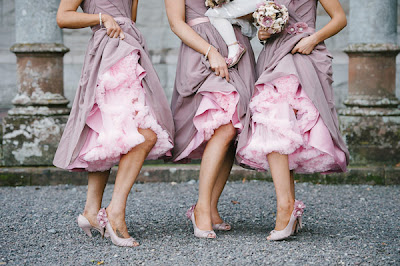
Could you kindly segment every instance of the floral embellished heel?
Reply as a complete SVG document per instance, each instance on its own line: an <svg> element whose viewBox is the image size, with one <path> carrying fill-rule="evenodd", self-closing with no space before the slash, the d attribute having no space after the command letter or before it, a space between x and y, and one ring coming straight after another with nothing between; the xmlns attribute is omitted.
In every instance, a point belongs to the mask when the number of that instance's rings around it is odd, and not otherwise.
<svg viewBox="0 0 400 266"><path fill-rule="evenodd" d="M105 235L107 237L109 236L111 239L113 244L117 246L124 247L134 247L139 246L139 244L136 240L131 237L127 238L121 238L116 235L107 217L106 208L101 208L97 216L98 221L100 226L106 230Z"/></svg>
<svg viewBox="0 0 400 266"><path fill-rule="evenodd" d="M298 232L299 228L301 229L302 227L302 216L305 208L305 204L301 201L296 200L294 205L294 209L291 215L288 225L282 230L275 230L271 231L268 240L273 241L283 240L294 234ZM296 221L297 221L297 223L295 227L294 224Z"/></svg>

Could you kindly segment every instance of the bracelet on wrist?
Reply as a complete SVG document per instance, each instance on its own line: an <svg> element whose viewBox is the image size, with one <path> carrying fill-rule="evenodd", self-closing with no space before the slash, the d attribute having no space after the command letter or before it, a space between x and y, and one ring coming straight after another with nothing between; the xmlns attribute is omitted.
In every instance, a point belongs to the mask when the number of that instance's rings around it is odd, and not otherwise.
<svg viewBox="0 0 400 266"><path fill-rule="evenodd" d="M205 58L207 61L208 57L208 56L211 50L212 46L213 45L210 45L205 55Z"/></svg>
<svg viewBox="0 0 400 266"><path fill-rule="evenodd" d="M102 20L102 13L99 13L99 20L100 24L99 22L100 26L101 28L103 23Z"/></svg>

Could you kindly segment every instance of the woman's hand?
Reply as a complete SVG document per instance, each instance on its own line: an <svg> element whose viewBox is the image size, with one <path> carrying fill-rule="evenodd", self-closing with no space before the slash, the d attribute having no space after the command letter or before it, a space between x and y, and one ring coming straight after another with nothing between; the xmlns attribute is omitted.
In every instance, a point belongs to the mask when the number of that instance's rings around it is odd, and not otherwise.
<svg viewBox="0 0 400 266"><path fill-rule="evenodd" d="M308 37L301 39L294 48L291 53L299 53L307 55L311 53L317 44L331 37L336 34L346 26L347 22L346 16L344 11L339 1L340 0L319 0L319 1L325 10L329 15L331 17L331 21L324 27L320 30L316 32L312 35Z"/></svg>
<svg viewBox="0 0 400 266"><path fill-rule="evenodd" d="M109 15L105 14L102 14L102 19L104 26L107 30L107 35L112 38L117 38L119 37L122 41L125 37L125 36L121 28L118 23L114 20L114 18Z"/></svg>
<svg viewBox="0 0 400 266"><path fill-rule="evenodd" d="M311 35L300 40L296 45L291 52L293 54L298 53L306 55L308 55L313 51L315 47L318 43L317 40L314 35Z"/></svg>
<svg viewBox="0 0 400 266"><path fill-rule="evenodd" d="M227 65L225 60L223 56L218 52L216 48L212 46L210 51L208 55L208 58L212 71L214 71L216 75L221 77L222 78L226 78L227 81L229 81L229 74Z"/></svg>
<svg viewBox="0 0 400 266"><path fill-rule="evenodd" d="M171 29L186 45L203 55L206 54L210 46L210 44L204 39L188 25L185 21L186 8L185 7L185 0L165 0L166 10ZM208 53L208 59L210 64L211 70L215 72L216 75L226 79L229 82L229 77L228 68L225 59L217 50L217 49L211 46L211 48Z"/></svg>
<svg viewBox="0 0 400 266"><path fill-rule="evenodd" d="M265 28L261 27L260 28L258 32L258 37L260 41L265 41L271 37L271 34L267 32L267 30Z"/></svg>

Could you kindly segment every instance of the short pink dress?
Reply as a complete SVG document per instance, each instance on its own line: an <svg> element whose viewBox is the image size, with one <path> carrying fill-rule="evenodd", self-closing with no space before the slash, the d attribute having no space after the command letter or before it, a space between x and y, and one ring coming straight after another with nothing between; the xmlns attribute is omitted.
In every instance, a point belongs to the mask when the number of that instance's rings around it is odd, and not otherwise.
<svg viewBox="0 0 400 266"><path fill-rule="evenodd" d="M247 122L240 137L237 152L237 160L242 165L263 171L269 169L267 155L273 152L289 155L289 168L299 173L330 172L345 172L348 162L349 154L345 144L340 134L339 125L333 97L332 82L332 70L331 65L332 57L327 50L324 43L318 44L310 55L294 54L290 53L299 40L312 34L315 26L317 0L277 0L276 2L284 5L289 8L290 19L285 31L270 38L261 53L257 65L258 79L255 86L255 91L250 102Z"/></svg>
<svg viewBox="0 0 400 266"><path fill-rule="evenodd" d="M143 38L130 18L132 5L132 0L119 0L115 1L105 0L84 0L81 5L85 13L101 13L113 16L126 35L125 41L107 37L105 28L93 27L94 34L90 41L79 87L68 122L55 157L54 164L59 167L73 171L105 171L117 164L122 156L138 145L145 141L144 137L139 133L138 129L151 129L157 136L157 142L146 159L167 158L171 156L171 151L173 147L173 121L166 97L151 63Z"/></svg>
<svg viewBox="0 0 400 266"><path fill-rule="evenodd" d="M231 123L240 132L243 126L248 104L253 90L255 79L255 61L253 52L248 38L243 36L239 28L235 26L235 32L239 41L246 47L247 51L237 66L229 69L230 82L216 75L211 69L208 61L199 53L182 43L179 56L175 84L171 106L176 129L175 138L175 146L173 152L173 162L187 162L191 159L201 159L206 143L220 126ZM218 49L223 56L227 56L228 52L227 46L218 32L203 14L207 11L203 0L186 0L186 22L204 39Z"/></svg>

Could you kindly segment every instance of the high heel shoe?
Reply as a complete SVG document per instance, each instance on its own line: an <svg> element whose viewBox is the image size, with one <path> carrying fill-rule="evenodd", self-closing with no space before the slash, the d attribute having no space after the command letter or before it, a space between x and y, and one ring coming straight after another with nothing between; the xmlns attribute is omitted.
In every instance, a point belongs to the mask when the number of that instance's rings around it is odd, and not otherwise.
<svg viewBox="0 0 400 266"><path fill-rule="evenodd" d="M186 213L186 217L192 222L194 231L194 235L199 238L208 238L212 239L216 238L216 233L212 230L202 230L198 228L195 222L194 210L196 206L197 205L193 205L191 208L190 207Z"/></svg>
<svg viewBox="0 0 400 266"><path fill-rule="evenodd" d="M85 216L84 216L80 214L77 218L77 222L79 227L90 237L92 237L92 235L91 230L93 229L98 231L101 235L102 237L104 234L104 229L100 227L98 227L92 226Z"/></svg>
<svg viewBox="0 0 400 266"><path fill-rule="evenodd" d="M303 202L296 200L294 205L294 209L291 215L288 225L282 230L274 230L270 232L269 238L268 240L276 241L285 239L292 235L300 229L302 228L302 216L305 208L305 204ZM297 223L295 227L294 224L296 221L297 221Z"/></svg>
<svg viewBox="0 0 400 266"><path fill-rule="evenodd" d="M227 64L228 68L230 68L236 65L240 60L245 53L246 52L246 48L238 42L235 42L235 43L228 45L228 47L236 44L240 47L239 48L235 56L231 58L225 58L225 60Z"/></svg>
<svg viewBox="0 0 400 266"><path fill-rule="evenodd" d="M231 225L225 222L218 224L213 224L212 226L213 230L226 231L230 231L231 229Z"/></svg>
<svg viewBox="0 0 400 266"><path fill-rule="evenodd" d="M139 244L136 240L131 237L127 238L121 238L116 235L107 217L106 208L101 208L97 216L97 220L98 220L100 226L106 230L105 232L106 238L108 235L111 239L113 244L117 246L124 247L134 247L139 246Z"/></svg>

